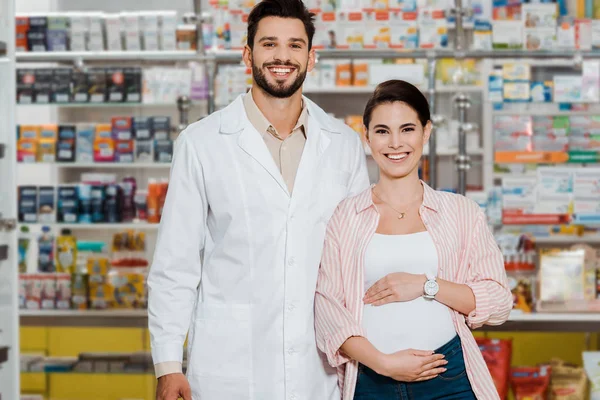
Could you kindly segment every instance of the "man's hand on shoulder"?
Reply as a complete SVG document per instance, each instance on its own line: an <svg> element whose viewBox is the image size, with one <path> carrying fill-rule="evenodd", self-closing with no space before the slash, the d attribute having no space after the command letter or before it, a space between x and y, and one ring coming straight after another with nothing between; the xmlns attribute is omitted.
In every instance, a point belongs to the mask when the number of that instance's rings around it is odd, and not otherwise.
<svg viewBox="0 0 600 400"><path fill-rule="evenodd" d="M189 384L184 374L180 373L175 373L161 376L158 380L156 395L156 400L178 400L180 397L184 400L192 400L191 389Z"/></svg>

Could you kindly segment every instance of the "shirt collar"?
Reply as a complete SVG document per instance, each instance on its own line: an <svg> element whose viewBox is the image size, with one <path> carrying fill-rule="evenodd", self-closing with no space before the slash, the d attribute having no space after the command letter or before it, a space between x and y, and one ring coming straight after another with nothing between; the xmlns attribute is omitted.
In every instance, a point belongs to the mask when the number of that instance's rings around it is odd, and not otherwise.
<svg viewBox="0 0 600 400"><path fill-rule="evenodd" d="M246 113L251 124L262 134L269 134L268 130L272 127L272 125L257 106L253 98L251 90L244 95L243 101ZM302 100L302 110L300 115L292 132L302 127L305 132L308 116L308 111L306 101Z"/></svg>
<svg viewBox="0 0 600 400"><path fill-rule="evenodd" d="M423 201L422 205L427 208L437 212L439 211L439 195L436 190L433 189L423 181L421 179L421 183L424 189ZM356 204L356 212L360 213L371 207L375 207L372 198L372 190L373 186L372 184L370 188L359 195Z"/></svg>

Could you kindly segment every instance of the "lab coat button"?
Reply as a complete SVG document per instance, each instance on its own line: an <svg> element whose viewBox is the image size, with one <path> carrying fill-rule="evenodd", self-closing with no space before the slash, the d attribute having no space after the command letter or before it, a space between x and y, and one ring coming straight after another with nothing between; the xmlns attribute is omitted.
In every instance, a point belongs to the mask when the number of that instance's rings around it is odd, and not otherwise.
<svg viewBox="0 0 600 400"><path fill-rule="evenodd" d="M290 312L294 310L295 309L295 305L292 303L290 303L287 308Z"/></svg>
<svg viewBox="0 0 600 400"><path fill-rule="evenodd" d="M290 266L294 266L296 262L295 263L295 259L294 257L290 257L288 261L288 265Z"/></svg>
<svg viewBox="0 0 600 400"><path fill-rule="evenodd" d="M293 348L289 348L288 350L288 354L291 355L295 353L295 350Z"/></svg>

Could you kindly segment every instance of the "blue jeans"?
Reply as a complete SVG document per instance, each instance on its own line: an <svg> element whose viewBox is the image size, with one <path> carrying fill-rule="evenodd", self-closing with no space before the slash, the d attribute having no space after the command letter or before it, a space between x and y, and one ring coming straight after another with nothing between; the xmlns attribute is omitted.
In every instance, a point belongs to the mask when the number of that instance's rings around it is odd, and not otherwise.
<svg viewBox="0 0 600 400"><path fill-rule="evenodd" d="M427 381L406 383L396 381L391 378L379 374L359 363L359 370L355 393L354 400L436 400L440 399L447 400L476 400L475 396L467 376L460 339L458 335L456 337L437 350L435 354L444 354L448 363L445 367L447 371L433 379Z"/></svg>

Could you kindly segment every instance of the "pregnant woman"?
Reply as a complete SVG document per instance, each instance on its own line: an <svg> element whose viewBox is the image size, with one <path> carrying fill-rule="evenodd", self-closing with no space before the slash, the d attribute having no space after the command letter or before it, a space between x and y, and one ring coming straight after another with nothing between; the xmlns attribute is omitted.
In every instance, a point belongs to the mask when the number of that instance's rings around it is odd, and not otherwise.
<svg viewBox="0 0 600 400"><path fill-rule="evenodd" d="M329 222L315 298L315 318L318 346L326 355L329 363L338 369L339 384L345 400L397 400L470 399L491 400L499 398L487 367L470 330L486 325L500 325L506 321L512 307L512 296L507 284L502 255L487 225L485 215L477 204L463 196L434 190L418 178L418 164L432 129L428 101L417 88L404 81L394 80L379 84L366 106L363 118L367 142L380 171L379 182L366 191L341 203Z"/></svg>

